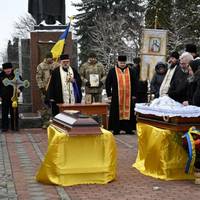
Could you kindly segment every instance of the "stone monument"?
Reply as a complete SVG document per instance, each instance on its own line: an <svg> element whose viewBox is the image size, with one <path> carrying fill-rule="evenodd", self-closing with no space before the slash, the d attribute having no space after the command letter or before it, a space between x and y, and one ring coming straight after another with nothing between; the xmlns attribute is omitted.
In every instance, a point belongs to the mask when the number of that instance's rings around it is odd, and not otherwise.
<svg viewBox="0 0 200 200"><path fill-rule="evenodd" d="M45 21L47 25L48 24L55 24L56 22L56 20L63 24L65 24L65 0L29 0L28 3L28 11L33 17L36 21L37 24L39 24L43 21Z"/></svg>
<svg viewBox="0 0 200 200"><path fill-rule="evenodd" d="M60 36L66 28L65 21L65 0L29 0L28 10L35 20L37 24L34 28L34 31L31 32L30 46L30 50L31 60L30 58L31 66L31 86L32 108L32 112L36 112L41 109L42 105L40 96L39 89L36 82L36 69L39 63L43 62L46 53L50 51L53 46L58 40ZM65 44L66 43L64 50L63 48L63 53L68 53L72 59L75 54L76 56L76 51L74 54L72 35L69 31ZM58 21L63 24L57 25L56 21Z"/></svg>

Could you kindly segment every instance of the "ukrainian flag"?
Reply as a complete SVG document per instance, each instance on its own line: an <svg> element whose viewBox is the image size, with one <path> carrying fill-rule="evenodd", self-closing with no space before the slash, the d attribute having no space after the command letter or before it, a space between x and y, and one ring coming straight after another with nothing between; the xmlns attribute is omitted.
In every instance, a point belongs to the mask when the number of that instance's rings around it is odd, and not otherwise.
<svg viewBox="0 0 200 200"><path fill-rule="evenodd" d="M56 59L58 59L62 53L64 48L66 38L67 38L69 31L71 22L71 18L70 21L67 27L66 28L66 29L63 34L59 37L59 39L56 44L52 47L51 52L53 54L53 58Z"/></svg>

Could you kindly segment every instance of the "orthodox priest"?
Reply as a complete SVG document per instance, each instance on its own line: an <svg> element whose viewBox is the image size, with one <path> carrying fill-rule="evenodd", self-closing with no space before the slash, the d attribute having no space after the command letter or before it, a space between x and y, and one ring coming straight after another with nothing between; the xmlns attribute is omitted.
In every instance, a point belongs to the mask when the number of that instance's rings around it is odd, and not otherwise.
<svg viewBox="0 0 200 200"><path fill-rule="evenodd" d="M109 122L108 129L113 131L114 134L119 134L120 130L124 130L127 134L132 134L132 130L136 129L135 128L136 120L135 122L134 108L136 100L138 80L137 73L134 69L129 68L126 64L126 56L120 55L119 57L118 55L118 60L117 64L114 68L110 69L106 79L106 92L108 97L111 101L110 109Z"/></svg>
<svg viewBox="0 0 200 200"><path fill-rule="evenodd" d="M54 116L59 113L59 107L55 104L61 103L72 104L76 103L80 103L82 99L81 88L81 79L78 73L74 68L70 66L70 59L68 54L64 54L60 56L60 63L59 67L55 68L52 73L49 84L47 90L47 96L48 100L50 100L52 107L52 115Z"/></svg>

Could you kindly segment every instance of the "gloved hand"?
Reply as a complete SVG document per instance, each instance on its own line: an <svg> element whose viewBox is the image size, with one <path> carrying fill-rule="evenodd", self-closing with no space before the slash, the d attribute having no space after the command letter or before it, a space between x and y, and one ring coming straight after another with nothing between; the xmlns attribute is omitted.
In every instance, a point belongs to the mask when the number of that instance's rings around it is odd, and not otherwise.
<svg viewBox="0 0 200 200"><path fill-rule="evenodd" d="M85 84L85 86L90 87L91 87L90 82L88 80Z"/></svg>

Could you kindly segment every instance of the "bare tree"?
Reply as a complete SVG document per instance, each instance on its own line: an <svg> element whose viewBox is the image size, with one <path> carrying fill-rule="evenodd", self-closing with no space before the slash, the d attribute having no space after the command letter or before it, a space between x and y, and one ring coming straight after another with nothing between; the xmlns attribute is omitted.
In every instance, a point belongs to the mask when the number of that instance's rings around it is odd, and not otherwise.
<svg viewBox="0 0 200 200"><path fill-rule="evenodd" d="M2 50L1 48L0 55L2 62L6 62L7 60L7 49L5 48L3 49Z"/></svg>
<svg viewBox="0 0 200 200"><path fill-rule="evenodd" d="M15 22L14 26L15 30L12 36L13 36L13 38L27 38L31 37L29 35L32 30L34 30L34 25L36 25L36 23L34 19L31 15L27 14L24 16L20 17L18 22Z"/></svg>
<svg viewBox="0 0 200 200"><path fill-rule="evenodd" d="M93 51L97 52L98 56L101 58L102 62L106 63L108 66L108 68L111 64L115 64L115 59L118 54L127 54L127 52L134 52L133 49L134 49L136 45L136 41L134 41L134 37L128 33L126 28L123 28L128 26L127 21L123 18L119 17L116 15L112 15L112 13L108 13L102 14L103 13L98 13L95 22L95 26L88 27L93 31L89 31L89 34L92 41L95 44L92 48Z"/></svg>

